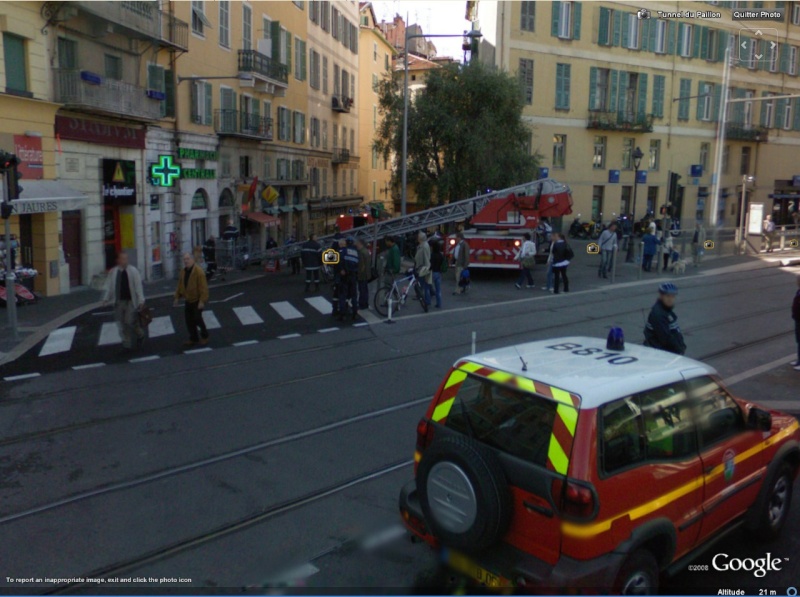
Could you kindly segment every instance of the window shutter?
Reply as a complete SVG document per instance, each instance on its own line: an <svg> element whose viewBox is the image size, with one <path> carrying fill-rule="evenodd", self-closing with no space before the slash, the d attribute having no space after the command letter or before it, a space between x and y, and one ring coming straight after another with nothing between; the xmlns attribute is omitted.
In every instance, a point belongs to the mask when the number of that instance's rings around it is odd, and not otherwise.
<svg viewBox="0 0 800 597"><path fill-rule="evenodd" d="M645 19L641 24L640 41L639 48L642 50L649 50L650 31L651 25L651 19Z"/></svg>
<svg viewBox="0 0 800 597"><path fill-rule="evenodd" d="M762 100L761 105L761 111L760 120L761 126L767 126L767 102ZM761 97L763 98L767 96L767 92L762 92Z"/></svg>
<svg viewBox="0 0 800 597"><path fill-rule="evenodd" d="M590 82L589 105L589 109L592 110L596 109L597 105L597 83L598 71L597 67L590 67Z"/></svg>
<svg viewBox="0 0 800 597"><path fill-rule="evenodd" d="M669 21L667 24L666 34L667 36L667 41L666 46L667 54L671 55L675 55L676 31L676 23L673 21Z"/></svg>
<svg viewBox="0 0 800 597"><path fill-rule="evenodd" d="M613 11L612 45L617 47L620 46L621 35L622 27L622 18L623 14L619 11Z"/></svg>
<svg viewBox="0 0 800 597"><path fill-rule="evenodd" d="M794 98L793 122L793 129L800 132L800 98Z"/></svg>
<svg viewBox="0 0 800 597"><path fill-rule="evenodd" d="M627 48L629 43L629 14L625 13L624 18L623 20L621 14L621 43L622 47Z"/></svg>
<svg viewBox="0 0 800 597"><path fill-rule="evenodd" d="M660 75L654 75L653 86L652 112L655 117L663 117L663 111L664 77Z"/></svg>
<svg viewBox="0 0 800 597"><path fill-rule="evenodd" d="M717 122L720 118L721 114L722 84L714 84L714 93L712 109L712 120Z"/></svg>
<svg viewBox="0 0 800 597"><path fill-rule="evenodd" d="M700 96L705 93L706 89L706 81L699 81L698 84L696 114L697 120L702 120L703 112L703 107L705 103L705 98Z"/></svg>
<svg viewBox="0 0 800 597"><path fill-rule="evenodd" d="M780 64L779 68L780 72L785 73L789 73L789 44L785 43L780 44Z"/></svg>
<svg viewBox="0 0 800 597"><path fill-rule="evenodd" d="M302 44L301 61L302 59L301 66L301 76L302 80L307 80L307 52L306 50L307 46L307 42L303 41Z"/></svg>
<svg viewBox="0 0 800 597"><path fill-rule="evenodd" d="M270 29L272 52L272 59L280 64L280 58L281 30L279 21L272 21L270 25Z"/></svg>
<svg viewBox="0 0 800 597"><path fill-rule="evenodd" d="M209 83L204 83L204 95L205 109L204 118L203 124L208 125L212 125L212 106L213 102L212 98L213 86Z"/></svg>
<svg viewBox="0 0 800 597"><path fill-rule="evenodd" d="M647 41L647 49L652 52L656 52L656 42L658 27L657 28L658 20L651 23L649 30L649 35ZM666 33L666 26L665 28L665 35ZM646 22L650 22L649 20Z"/></svg>
<svg viewBox="0 0 800 597"><path fill-rule="evenodd" d="M175 116L175 82L174 71L170 70L164 70L165 92L165 98L164 103L165 115L171 117Z"/></svg>
<svg viewBox="0 0 800 597"><path fill-rule="evenodd" d="M678 118L680 120L688 120L689 116L690 103L690 99L679 99ZM691 93L691 79L680 79L680 90L679 95L681 98L688 97Z"/></svg>
<svg viewBox="0 0 800 597"><path fill-rule="evenodd" d="M706 60L709 56L709 27L698 27L700 34L700 57Z"/></svg>
<svg viewBox="0 0 800 597"><path fill-rule="evenodd" d="M646 112L647 90L648 78L647 74L641 73L639 74L638 89L637 93L638 99L637 114L640 119L645 116Z"/></svg>
<svg viewBox="0 0 800 597"><path fill-rule="evenodd" d="M702 40L701 27L696 25L691 26L692 42L692 57L695 58L700 57L701 45Z"/></svg>
<svg viewBox="0 0 800 597"><path fill-rule="evenodd" d="M619 87L617 111L619 120L622 120L625 114L627 106L627 92L629 84L629 73L626 71L619 71Z"/></svg>
<svg viewBox="0 0 800 597"><path fill-rule="evenodd" d="M573 2L573 29L572 36L574 40L579 40L580 38L581 18L582 6L581 2Z"/></svg>
<svg viewBox="0 0 800 597"><path fill-rule="evenodd" d="M286 66L290 74L292 71L292 34L288 31L286 31L286 51L287 61Z"/></svg>
<svg viewBox="0 0 800 597"><path fill-rule="evenodd" d="M610 91L609 102L606 108L608 112L613 112L617 105L618 93L618 87L619 71L615 70L609 70L609 85Z"/></svg>
<svg viewBox="0 0 800 597"><path fill-rule="evenodd" d="M199 96L199 89L203 84L198 81L192 81L191 106L191 122L196 123L200 123L200 112L198 96Z"/></svg>
<svg viewBox="0 0 800 597"><path fill-rule="evenodd" d="M789 100L783 99L776 100L775 127L778 129L782 129L784 126L784 114L786 103Z"/></svg>
<svg viewBox="0 0 800 597"><path fill-rule="evenodd" d="M256 119L260 118L260 102L256 99L254 99L252 103L252 112Z"/></svg>
<svg viewBox="0 0 800 597"><path fill-rule="evenodd" d="M611 15L611 10L602 6L600 9L599 18L598 45L610 45L610 40L608 39L609 33L609 27Z"/></svg>
<svg viewBox="0 0 800 597"><path fill-rule="evenodd" d="M727 49L729 41L728 40L728 32L718 30L717 62L723 62L725 57L725 53Z"/></svg>
<svg viewBox="0 0 800 597"><path fill-rule="evenodd" d="M734 122L738 124L743 124L744 120L744 103L740 102L735 102L737 103L732 104L734 108L734 115L733 113ZM744 89L735 89L735 93L733 93L733 97L737 99L742 99L745 97L745 93Z"/></svg>
<svg viewBox="0 0 800 597"><path fill-rule="evenodd" d="M557 37L559 33L560 8L560 1L552 1L551 4L551 35Z"/></svg>

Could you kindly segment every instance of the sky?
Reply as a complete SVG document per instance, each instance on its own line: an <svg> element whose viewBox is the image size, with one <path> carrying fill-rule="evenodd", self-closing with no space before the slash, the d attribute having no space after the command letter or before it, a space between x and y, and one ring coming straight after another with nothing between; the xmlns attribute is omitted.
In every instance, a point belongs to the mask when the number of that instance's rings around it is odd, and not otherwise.
<svg viewBox="0 0 800 597"><path fill-rule="evenodd" d="M377 20L391 21L397 12L406 20L407 24L420 23L425 34L462 34L464 30L470 28L470 23L464 19L466 8L466 0L430 0L426 1L408 0L372 1ZM436 45L438 56L450 56L459 59L463 59L463 52L461 48L462 38L435 38L430 40Z"/></svg>

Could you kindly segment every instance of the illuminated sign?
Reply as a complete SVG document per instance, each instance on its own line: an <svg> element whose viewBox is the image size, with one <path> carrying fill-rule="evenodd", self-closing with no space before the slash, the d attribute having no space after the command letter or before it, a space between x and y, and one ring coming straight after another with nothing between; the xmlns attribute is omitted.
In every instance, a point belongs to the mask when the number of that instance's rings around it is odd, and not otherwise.
<svg viewBox="0 0 800 597"><path fill-rule="evenodd" d="M174 186L176 180L181 177L181 167L173 161L172 155L163 155L159 157L159 162L150 166L150 175L154 186L170 187Z"/></svg>
<svg viewBox="0 0 800 597"><path fill-rule="evenodd" d="M182 147L178 149L178 159L185 159L206 160L217 161L217 151L201 150Z"/></svg>
<svg viewBox="0 0 800 597"><path fill-rule="evenodd" d="M183 168L181 172L180 179L216 179L216 171L213 169L203 169L187 168Z"/></svg>

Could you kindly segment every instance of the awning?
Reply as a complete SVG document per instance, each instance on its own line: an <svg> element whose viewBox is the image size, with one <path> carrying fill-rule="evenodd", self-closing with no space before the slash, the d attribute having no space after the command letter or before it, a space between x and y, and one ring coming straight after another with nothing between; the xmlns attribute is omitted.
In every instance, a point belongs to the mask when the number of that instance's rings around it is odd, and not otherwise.
<svg viewBox="0 0 800 597"><path fill-rule="evenodd" d="M20 184L23 188L19 199L12 201L16 214L31 214L84 209L87 200L86 196L59 181L41 180L29 180L23 179Z"/></svg>
<svg viewBox="0 0 800 597"><path fill-rule="evenodd" d="M260 212L249 212L241 216L251 221L256 222L265 226L277 225L281 220L277 217L273 216Z"/></svg>

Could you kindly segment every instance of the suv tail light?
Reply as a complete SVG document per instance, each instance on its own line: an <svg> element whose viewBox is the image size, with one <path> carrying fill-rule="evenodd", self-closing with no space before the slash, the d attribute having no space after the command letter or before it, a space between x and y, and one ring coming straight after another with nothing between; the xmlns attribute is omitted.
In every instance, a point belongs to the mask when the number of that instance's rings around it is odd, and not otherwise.
<svg viewBox="0 0 800 597"><path fill-rule="evenodd" d="M416 450L421 453L432 441L434 432L434 427L431 421L425 418L422 418L417 425L417 433Z"/></svg>
<svg viewBox="0 0 800 597"><path fill-rule="evenodd" d="M558 480L553 482L553 492L557 502L560 495L561 510L563 514L578 518L591 518L596 509L595 494L590 487L567 480L565 481Z"/></svg>

